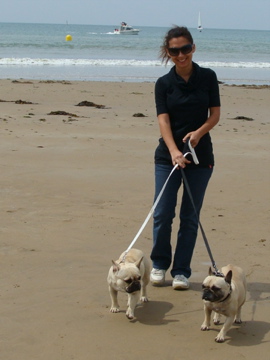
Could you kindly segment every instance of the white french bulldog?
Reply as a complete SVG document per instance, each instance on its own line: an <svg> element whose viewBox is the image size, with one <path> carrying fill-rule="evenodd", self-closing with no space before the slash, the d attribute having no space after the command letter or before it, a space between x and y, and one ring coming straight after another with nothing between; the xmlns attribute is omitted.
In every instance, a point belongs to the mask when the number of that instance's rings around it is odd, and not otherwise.
<svg viewBox="0 0 270 360"><path fill-rule="evenodd" d="M225 341L225 337L233 322L237 324L241 324L241 309L246 299L246 278L243 270L239 267L229 264L221 269L221 272L225 277L217 276L212 272L211 267L209 270L209 276L206 277L202 284L203 290L202 298L204 302L205 319L201 327L201 331L209 330L210 324L211 312L214 311L215 313L213 320L215 325L219 325L221 315L225 315L226 319L222 328L214 340L220 343Z"/></svg>
<svg viewBox="0 0 270 360"><path fill-rule="evenodd" d="M149 263L141 250L132 249L121 254L118 260L112 262L113 264L109 270L107 279L109 287L109 291L112 303L110 310L111 312L116 313L120 311L117 296L119 291L128 293L128 299L126 315L128 319L134 319L134 311L140 297L140 302L147 302L148 300L146 291L146 287L149 282L150 276L150 267Z"/></svg>

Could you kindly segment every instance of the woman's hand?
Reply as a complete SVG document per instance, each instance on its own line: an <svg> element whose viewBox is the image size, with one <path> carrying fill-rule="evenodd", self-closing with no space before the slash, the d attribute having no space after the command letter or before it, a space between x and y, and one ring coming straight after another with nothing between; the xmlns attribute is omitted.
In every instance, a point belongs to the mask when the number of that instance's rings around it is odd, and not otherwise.
<svg viewBox="0 0 270 360"><path fill-rule="evenodd" d="M189 132L183 139L184 144L186 142L188 138L190 138L190 142L192 147L195 148L198 144L201 138L207 133L218 123L220 116L220 107L210 107L209 110L210 115L204 124L199 128L195 131L191 132Z"/></svg>
<svg viewBox="0 0 270 360"><path fill-rule="evenodd" d="M190 138L190 143L193 149L194 148L198 145L198 144L200 140L201 137L197 134L199 133L195 131L191 132L190 132L183 138L183 142L186 143L187 139Z"/></svg>
<svg viewBox="0 0 270 360"><path fill-rule="evenodd" d="M171 152L171 156L173 165L174 166L178 164L180 168L185 168L186 164L188 164L192 162L190 161L183 156L182 151L181 153L178 149L176 150Z"/></svg>

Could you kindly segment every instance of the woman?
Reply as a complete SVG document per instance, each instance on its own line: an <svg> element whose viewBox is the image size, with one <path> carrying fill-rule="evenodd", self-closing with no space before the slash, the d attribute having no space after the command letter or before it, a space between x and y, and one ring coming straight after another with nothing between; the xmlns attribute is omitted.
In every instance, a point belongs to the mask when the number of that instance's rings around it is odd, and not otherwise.
<svg viewBox="0 0 270 360"><path fill-rule="evenodd" d="M184 185L180 212L180 224L174 256L172 257L171 237L172 223L175 216L175 209L177 202L177 194L182 182L181 171L174 171L154 212L153 233L153 248L151 254L151 259L153 263L153 268L151 272L151 281L153 285L160 286L165 282L165 274L173 262L171 272L173 279L173 289L189 289L189 283L188 278L192 275L190 266L198 230L198 220L196 212L199 216L208 182L212 174L214 163L214 159L209 131L218 123L220 116L220 101L218 83L216 75L211 69L202 68L191 60L196 48L191 34L187 28L176 26L167 32L161 50L161 59L167 64L170 59L174 64L169 73L158 79L155 88L155 97L158 121L161 134L158 147L155 152L155 200L161 190L173 167L177 164L184 169L188 184L190 188L196 209L195 212L188 194ZM194 148L200 164L196 165L191 161L187 160L183 155L183 147L188 138L193 148Z"/></svg>

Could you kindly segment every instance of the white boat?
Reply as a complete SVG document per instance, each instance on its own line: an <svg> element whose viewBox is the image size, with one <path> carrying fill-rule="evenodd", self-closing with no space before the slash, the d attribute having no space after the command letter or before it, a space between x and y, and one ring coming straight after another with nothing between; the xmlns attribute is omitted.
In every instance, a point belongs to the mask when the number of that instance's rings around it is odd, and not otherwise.
<svg viewBox="0 0 270 360"><path fill-rule="evenodd" d="M201 16L199 11L198 20L198 25L197 29L201 32L203 29L201 22Z"/></svg>
<svg viewBox="0 0 270 360"><path fill-rule="evenodd" d="M119 29L115 29L114 32L114 34L129 35L138 35L140 29L136 29L124 22L122 22Z"/></svg>

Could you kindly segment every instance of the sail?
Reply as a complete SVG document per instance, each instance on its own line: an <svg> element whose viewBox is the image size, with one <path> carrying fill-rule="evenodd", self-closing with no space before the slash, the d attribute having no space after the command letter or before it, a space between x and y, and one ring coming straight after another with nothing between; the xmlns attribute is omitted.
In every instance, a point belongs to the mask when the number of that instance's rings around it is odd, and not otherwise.
<svg viewBox="0 0 270 360"><path fill-rule="evenodd" d="M200 12L199 11L198 20L198 25L197 29L200 31L202 31L203 27L202 29L201 16Z"/></svg>

